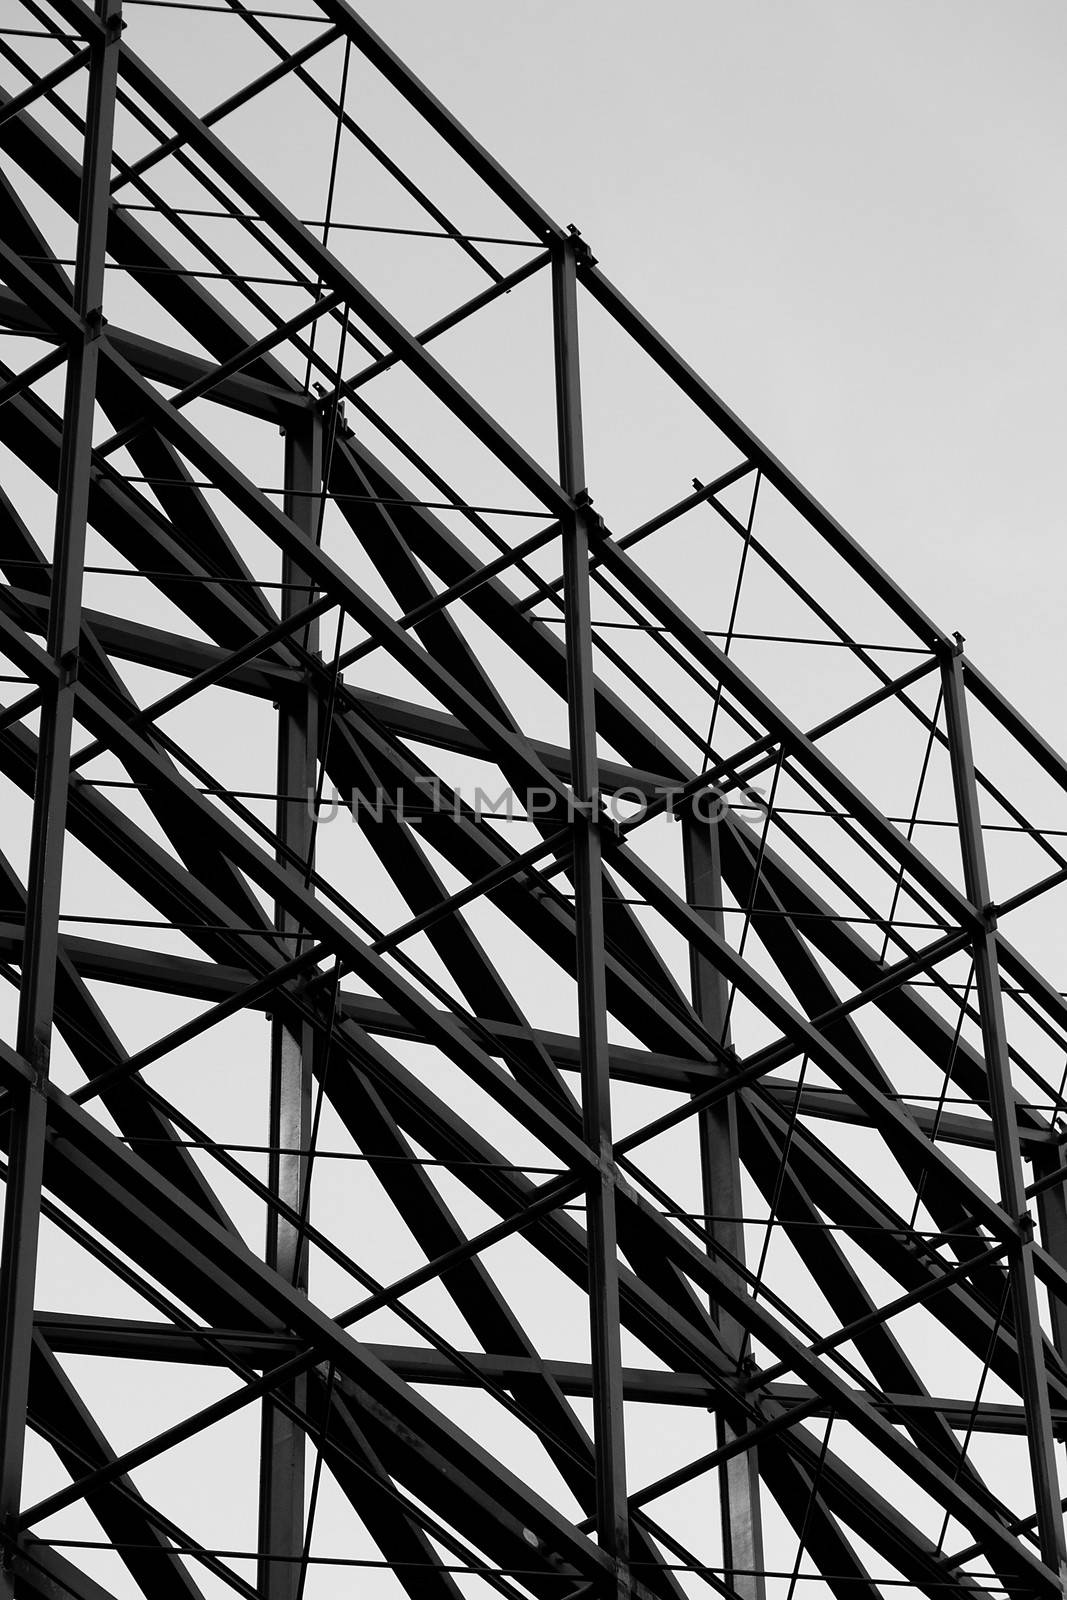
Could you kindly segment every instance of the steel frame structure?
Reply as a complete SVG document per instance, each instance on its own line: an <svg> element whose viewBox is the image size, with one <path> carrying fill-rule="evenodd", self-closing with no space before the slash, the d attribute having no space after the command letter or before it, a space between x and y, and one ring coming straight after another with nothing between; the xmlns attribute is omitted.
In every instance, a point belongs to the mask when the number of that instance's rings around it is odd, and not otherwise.
<svg viewBox="0 0 1067 1600"><path fill-rule="evenodd" d="M3 1592L48 1600L237 1593L289 1600L353 1580L413 1596L730 1596L1063 1593L1067 1563L1055 1448L1067 1425L1067 1173L1062 1148L1067 1001L1042 970L1066 873L1067 764L618 292L576 231L553 222L343 0L302 0L297 44L273 7L171 4L183 25L233 29L214 66L233 81L209 111L178 93L158 33L164 0L14 0L0 29L0 330L0 588L3 974L16 1007L0 1048L6 1196L0 1288L0 1522ZM644 364L649 386L700 424L705 482L623 531L627 494L595 481L586 330L596 323ZM543 297L557 458L549 465L461 381L449 339L535 288ZM347 241L373 234L450 249L481 284L420 328L364 282ZM386 89L510 235L465 228L352 109L357 68ZM300 222L239 122L283 93L315 109L322 135L306 170L329 179L325 222ZM254 1531L214 1543L159 1462L207 1441L198 1468L255 1501ZM334 218L339 160L350 147L384 171L422 226ZM125 1383L147 1363L181 1414L152 1430L124 1405ZM234 781L218 744L248 719L274 788ZM234 1137L211 1120L238 1068L251 1074ZM477 804L471 785L522 797L518 816ZM76 1258L114 1287L110 1304L81 1291ZM342 846L323 826L335 793L349 822ZM251 1448L226 1429L255 1416Z"/></svg>

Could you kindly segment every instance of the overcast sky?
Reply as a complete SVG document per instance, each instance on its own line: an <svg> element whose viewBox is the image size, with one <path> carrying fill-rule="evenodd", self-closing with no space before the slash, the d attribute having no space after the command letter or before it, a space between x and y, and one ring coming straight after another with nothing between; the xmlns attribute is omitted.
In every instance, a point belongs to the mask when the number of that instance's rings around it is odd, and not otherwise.
<svg viewBox="0 0 1067 1600"><path fill-rule="evenodd" d="M557 218L578 223L606 270L785 461L946 628L963 631L972 655L1059 745L1067 739L1059 696L1064 518L1061 461L1067 410L1067 211L1062 200L1067 152L1067 8L1058 0L744 0L673 0L654 6L631 0L450 0L366 0L360 11Z"/></svg>

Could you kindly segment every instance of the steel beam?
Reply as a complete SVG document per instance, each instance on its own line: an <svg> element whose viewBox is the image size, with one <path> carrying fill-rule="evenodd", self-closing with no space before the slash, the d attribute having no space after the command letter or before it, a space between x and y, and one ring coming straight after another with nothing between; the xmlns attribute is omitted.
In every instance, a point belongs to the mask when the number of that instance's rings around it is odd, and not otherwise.
<svg viewBox="0 0 1067 1600"><path fill-rule="evenodd" d="M1034 1225L1027 1206L1019 1133L1012 1103L1013 1090L995 928L995 910L991 904L961 656L957 649L942 664L942 682L966 893L972 902L983 909L983 924L972 945L988 1081L990 1113L996 1132L996 1156L1002 1206L1007 1214L1018 1219L1020 1231L1010 1259L1011 1298L1019 1344L1019 1384L1028 1420L1027 1436L1041 1550L1044 1561L1067 1585L1067 1539L1060 1499L1033 1255Z"/></svg>
<svg viewBox="0 0 1067 1600"><path fill-rule="evenodd" d="M295 1600L302 1587L299 1559L304 1547L306 1433L293 1419L291 1408L306 1412L308 1378L304 1375L283 1386L277 1397L265 1397L262 1414L259 1543L259 1588L264 1600ZM315 1044L313 1029L276 1014L272 1016L268 1133L268 1185L290 1212L303 1217L308 1203L308 1160L300 1153L309 1149L312 1133L312 1061ZM296 858L310 864L313 842L312 803L294 803L290 797L315 795L319 753L318 700L307 681L278 699L277 786L276 828L281 862ZM313 537L317 531L323 474L323 431L321 415L315 411L299 424L290 424L285 433L285 513ZM266 1263L304 1293L308 1288L308 1245L298 1226L274 1212L267 1215ZM282 559L282 622L314 603L314 590L301 588L308 578L288 555ZM275 924L283 933L283 948L289 958L301 954L303 928L285 905L275 904ZM303 648L318 651L318 622L312 620L304 629Z"/></svg>
<svg viewBox="0 0 1067 1600"><path fill-rule="evenodd" d="M51 1051L69 769L76 694L89 481L103 299L107 222L107 191L112 155L122 0L99 0L90 38L81 200L73 306L66 323L68 350L64 406L65 429L59 464L52 587L47 634L48 652L57 670L41 719L41 738L34 796L25 930L17 1028L17 1050L31 1066L32 1082L15 1087L6 1202L0 1260L0 1536L4 1538L0 1593L14 1594L8 1544L20 1505L29 1379L46 1117L44 1097Z"/></svg>
<svg viewBox="0 0 1067 1600"><path fill-rule="evenodd" d="M697 1114L702 1190L709 1243L726 1251L729 1259L745 1263L744 1208L735 1099L729 1097ZM743 1600L765 1600L764 1559L757 1451L752 1449L726 1459L717 1477L723 1542L724 1578ZM717 824L690 813L682 817L682 842L687 900L699 915L724 939L724 891ZM690 949L691 984L697 1012L709 1031L729 1049L729 996L725 974L701 951ZM726 1347L741 1369L746 1363L747 1331L727 1312L712 1302L712 1308ZM719 1446L727 1445L738 1435L735 1421L722 1406L715 1412Z"/></svg>
<svg viewBox="0 0 1067 1600"><path fill-rule="evenodd" d="M298 1348L294 1336L217 1327L206 1330L158 1323L37 1311L34 1328L53 1352L210 1366L224 1365L228 1357L256 1370L275 1365ZM367 1349L393 1372L411 1382L446 1387L476 1387L481 1379L517 1382L547 1375L564 1393L589 1398L592 1394L592 1370L588 1363L464 1350L462 1366L447 1351L370 1343ZM976 1409L973 1398L889 1391L874 1401L885 1413L938 1413L956 1430L1023 1435L1027 1426L1024 1406L1006 1402L981 1402ZM719 1398L717 1390L698 1372L670 1372L625 1366L622 1370L626 1403L666 1404L714 1410ZM777 1382L768 1386L768 1393L785 1407L811 1406L810 1416L826 1415L830 1407L810 1386ZM1059 1406L1052 1412L1057 1439L1067 1434L1067 1406Z"/></svg>
<svg viewBox="0 0 1067 1600"><path fill-rule="evenodd" d="M589 578L589 509L585 487L578 338L577 273L578 242L572 237L557 248L552 267L557 424L561 483L578 505L563 533L563 549L571 773L574 800L573 837L577 979L583 1128L595 1165L588 1187L589 1287L597 1499L596 1525L599 1543L614 1565L614 1592L623 1600L631 1593L618 1278L618 1250L605 980L602 823L596 785L598 763L595 718Z"/></svg>

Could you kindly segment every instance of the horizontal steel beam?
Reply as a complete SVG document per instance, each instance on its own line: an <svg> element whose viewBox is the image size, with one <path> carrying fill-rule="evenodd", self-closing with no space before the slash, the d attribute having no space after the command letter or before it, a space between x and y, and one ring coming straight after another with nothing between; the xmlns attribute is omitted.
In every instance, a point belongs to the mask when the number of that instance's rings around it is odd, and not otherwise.
<svg viewBox="0 0 1067 1600"><path fill-rule="evenodd" d="M57 1354L76 1354L102 1358L217 1366L229 1358L256 1369L269 1368L299 1349L296 1337L212 1327L204 1329L39 1311L34 1315L37 1331ZM447 1351L371 1343L365 1347L395 1374L414 1384L475 1388L482 1379L505 1384L536 1375L550 1377L566 1395L589 1397L593 1387L588 1363L526 1358L464 1350L461 1366ZM976 1408L973 1399L888 1392L874 1402L886 1413L929 1411L942 1415L955 1430L1018 1434L1025 1431L1025 1414L1021 1405L983 1401ZM626 1401L716 1409L720 1397L701 1374L626 1367L622 1370ZM785 1405L812 1404L811 1416L825 1415L829 1408L809 1386L778 1382L768 1386L768 1394ZM1058 1433L1067 1436L1067 1406L1053 1411Z"/></svg>
<svg viewBox="0 0 1067 1600"><path fill-rule="evenodd" d="M68 934L63 936L63 949L83 979L216 1001L238 993L252 981L250 972L241 968ZM680 1091L721 1080L706 1061L614 1044L609 1049L612 1076L620 1081ZM915 1125L942 1143L981 1149L993 1148L993 1134L988 1118L904 1102ZM526 1039L543 1048L562 1071L578 1071L578 1042L573 1035L478 1018L476 1037L492 1035L501 1050ZM375 1036L420 1039L425 1035L395 1007L381 1000L341 990L338 1002L340 1014ZM831 1089L803 1088L799 1100L800 1115L856 1125L867 1125L870 1114L845 1092ZM788 1111L797 1103L796 1081L769 1074L761 1080L761 1091ZM22 943L20 925L0 919L0 957L16 960ZM1020 1141L1028 1152L1059 1145L1055 1131L1019 1126ZM255 1010L269 1010L275 1000L268 996L249 1002Z"/></svg>
<svg viewBox="0 0 1067 1600"><path fill-rule="evenodd" d="M180 388L211 377L216 364L200 356L109 323L107 329L108 340L142 375L154 381ZM209 398L222 405L265 420L283 423L309 411L316 403L314 398L295 388L291 391L236 372L212 384ZM0 326L34 334L49 343L57 338L53 323L46 316L35 312L15 294L0 290Z"/></svg>

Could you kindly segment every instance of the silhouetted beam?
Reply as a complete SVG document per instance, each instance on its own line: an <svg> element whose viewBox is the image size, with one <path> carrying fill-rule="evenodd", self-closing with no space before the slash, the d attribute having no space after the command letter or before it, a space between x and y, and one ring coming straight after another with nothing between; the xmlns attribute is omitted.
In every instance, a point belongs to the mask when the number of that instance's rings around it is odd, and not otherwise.
<svg viewBox="0 0 1067 1600"><path fill-rule="evenodd" d="M218 364L206 358L109 324L107 330L108 341L145 377L179 389L212 375ZM217 381L210 390L210 399L249 415L272 421L285 421L312 408L313 399L300 390L288 391L242 373L235 373ZM34 334L49 342L57 341L58 336L45 319L9 290L0 289L0 325Z"/></svg>
<svg viewBox="0 0 1067 1600"><path fill-rule="evenodd" d="M249 974L239 968L66 934L63 946L82 978L204 999L222 1000L250 983ZM609 1051L612 1076L620 1081L686 1093L694 1080L711 1081L714 1076L706 1063L612 1043ZM992 1125L986 1118L917 1105L908 1107L915 1124L942 1142L977 1149L993 1149ZM412 1024L385 1001L342 991L339 1003L340 1014L382 1037L417 1038ZM543 1047L561 1070L578 1070L578 1044L574 1036L481 1019L479 1026L490 1031L504 1045L516 1038L530 1038ZM800 1115L851 1124L868 1124L869 1116L849 1095L830 1089L806 1088L801 1095ZM796 1099L796 1083L768 1074L760 1088L789 1110ZM10 921L0 921L0 959L15 960L21 947L21 927ZM1024 1150L1058 1143L1053 1131L1019 1129ZM258 1009L269 1009L270 998L258 1002Z"/></svg>
<svg viewBox="0 0 1067 1600"><path fill-rule="evenodd" d="M97 644L113 659L130 661L175 674L194 676L217 667L232 652L196 639L111 614L85 609L82 614L83 626L91 632ZM298 668L259 659L234 667L221 686L272 699L302 681ZM47 622L47 598L27 590L6 586L0 590L0 602L11 616L22 615L30 632L40 633Z"/></svg>
<svg viewBox="0 0 1067 1600"><path fill-rule="evenodd" d="M488 753L485 743L457 719L447 713L388 696L361 690L356 691L361 702L372 715L400 736L430 746L486 758ZM661 774L619 763L601 760L599 764L599 783L602 794L611 794L622 788L636 788L652 793L671 786L670 780ZM570 759L566 747L528 739L527 744L554 775L569 779Z"/></svg>
<svg viewBox="0 0 1067 1600"><path fill-rule="evenodd" d="M259 1369L285 1359L298 1348L295 1337L221 1328L198 1330L157 1323L41 1312L34 1318L37 1330L55 1353L220 1366L225 1356ZM587 1363L464 1352L465 1371L445 1351L368 1343L367 1350L398 1376L415 1383L471 1388L480 1377L503 1382L536 1374L548 1376L568 1395L588 1397L591 1392L591 1373ZM975 1430L1020 1435L1026 1428L1022 1405L984 1401L975 1412L973 1399L941 1396L887 1393L872 1400L882 1410L926 1410L942 1414L953 1428L967 1430L973 1416ZM715 1390L699 1374L623 1367L624 1398L633 1402L663 1403L708 1408L716 1404ZM817 1400L813 1390L804 1384L774 1383L768 1387L772 1397L791 1406ZM1053 1411L1057 1436L1067 1436L1067 1409ZM825 1414L826 1406L819 1401L813 1415Z"/></svg>

